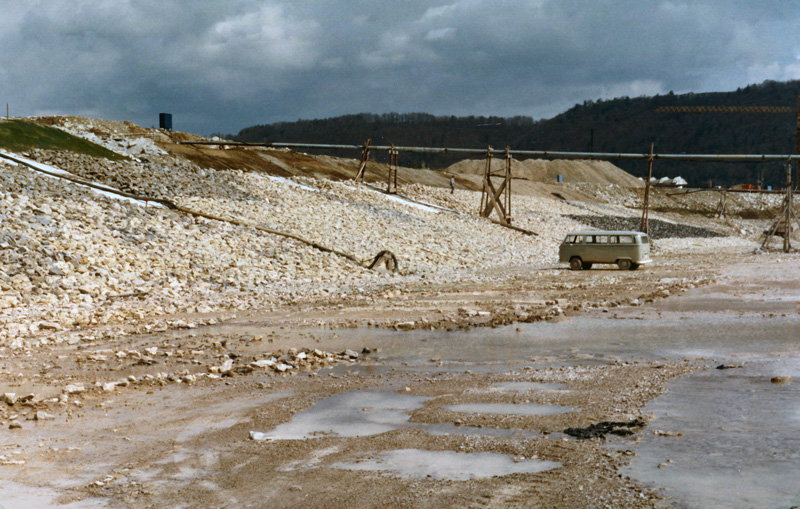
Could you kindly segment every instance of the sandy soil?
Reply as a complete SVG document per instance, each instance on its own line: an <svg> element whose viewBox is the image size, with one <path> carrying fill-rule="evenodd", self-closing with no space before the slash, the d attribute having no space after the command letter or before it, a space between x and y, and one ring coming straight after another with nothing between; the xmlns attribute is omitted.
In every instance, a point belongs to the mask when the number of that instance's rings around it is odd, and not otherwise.
<svg viewBox="0 0 800 509"><path fill-rule="evenodd" d="M425 359L425 338L418 329L494 327L528 321L554 320L584 312L614 313L616 307L641 305L707 284L750 255L736 250L663 257L646 270L625 273L611 268L576 272L557 267L530 273L521 268L493 275L492 281L403 288L373 300L346 297L242 315L214 326L119 338L112 342L41 347L25 356L4 355L0 364L3 393L15 393L2 408L0 487L8 494L23 485L51 495L53 501L83 507L102 502L111 507L297 507L443 507L448 506L651 507L659 503L658 494L618 474L633 453L623 443L608 449L605 439L578 440L562 433L569 428L584 428L603 421L648 423L641 409L673 379L700 367L695 361L643 362L620 358L586 363L578 356L507 360L505 368L486 371L443 367L440 359ZM513 439L455 434L435 435L411 425L367 436L321 436L305 440L251 440L251 431L267 432L328 397L360 389L428 398L409 413L409 423L447 423L471 430L528 430L532 435ZM538 460L556 462L562 466L546 471L461 480L429 478L414 479L332 466L371 459L381 452L407 449L466 453L496 452L521 463ZM527 393L525 402L568 406L576 411L552 415L533 416L455 413L445 406L475 402L520 403L518 395L488 390L499 382L561 382L569 390ZM251 362L271 354L289 356L315 349L336 353L350 348L350 356L333 356L324 364L302 365L283 374L252 367ZM386 358L390 329L415 329L403 333L422 370ZM28 503L35 492L17 489L17 502Z"/></svg>

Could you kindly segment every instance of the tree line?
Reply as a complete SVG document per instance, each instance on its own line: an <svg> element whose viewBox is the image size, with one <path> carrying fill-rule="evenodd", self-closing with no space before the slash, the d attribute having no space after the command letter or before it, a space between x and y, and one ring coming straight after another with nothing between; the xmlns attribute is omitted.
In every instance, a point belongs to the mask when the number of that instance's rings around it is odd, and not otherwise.
<svg viewBox="0 0 800 509"><path fill-rule="evenodd" d="M438 116L425 113L362 113L323 119L301 120L248 127L229 137L238 141L259 142L275 141L328 144L362 144L369 138L373 144L463 148L482 148L489 145L500 149L593 152L622 152L647 153L654 142L657 153L727 154L788 154L794 152L797 120L793 114L721 113L655 113L656 109L663 106L796 106L800 92L800 81L779 82L766 81L730 92L675 94L584 101L552 119L535 120L529 116ZM670 161L657 161L653 169L656 176L682 176L692 185L730 185L742 183L782 186L784 173L781 163L705 163ZM445 168L464 156L408 153L401 155L400 164L413 167ZM646 161L612 161L635 176L645 176L647 169ZM359 157L352 152L325 151L330 154L347 157ZM385 155L375 153L378 160Z"/></svg>

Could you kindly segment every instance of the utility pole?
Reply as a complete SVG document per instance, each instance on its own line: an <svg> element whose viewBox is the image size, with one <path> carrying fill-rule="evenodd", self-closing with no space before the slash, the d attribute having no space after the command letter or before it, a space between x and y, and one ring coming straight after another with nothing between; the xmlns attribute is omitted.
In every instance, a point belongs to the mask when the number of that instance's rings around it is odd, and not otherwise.
<svg viewBox="0 0 800 509"><path fill-rule="evenodd" d="M654 143L651 143L651 147L648 162L648 173L645 185L645 191L643 203L643 212L640 224L640 231L646 234L649 234L649 198L651 185L654 156Z"/></svg>

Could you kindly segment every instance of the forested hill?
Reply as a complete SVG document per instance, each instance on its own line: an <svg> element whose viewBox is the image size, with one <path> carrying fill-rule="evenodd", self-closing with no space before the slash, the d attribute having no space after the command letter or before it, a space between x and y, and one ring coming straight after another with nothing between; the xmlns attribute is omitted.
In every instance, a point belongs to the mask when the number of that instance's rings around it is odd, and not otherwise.
<svg viewBox="0 0 800 509"><path fill-rule="evenodd" d="M276 141L339 144L361 144L372 138L373 144L481 148L487 146L525 150L542 150L646 153L653 142L657 152L711 154L734 153L761 154L787 154L794 151L794 135L798 119L792 114L720 113L655 113L658 107L683 105L694 106L796 106L800 89L800 81L782 82L768 81L729 92L656 96L593 101L586 101L551 119L534 121L531 117L459 117L435 116L422 113L358 114L319 120L301 120L246 128L233 138L242 141ZM750 164L736 163L693 163L657 161L653 170L656 176L683 176L693 185L730 185L743 182L756 183L762 178L764 185L782 186L784 171L779 163ZM436 156L417 154L401 154L401 164L409 166L445 167L455 161L453 156ZM645 175L646 163L642 161L612 161L637 176ZM355 152L338 154L359 157Z"/></svg>

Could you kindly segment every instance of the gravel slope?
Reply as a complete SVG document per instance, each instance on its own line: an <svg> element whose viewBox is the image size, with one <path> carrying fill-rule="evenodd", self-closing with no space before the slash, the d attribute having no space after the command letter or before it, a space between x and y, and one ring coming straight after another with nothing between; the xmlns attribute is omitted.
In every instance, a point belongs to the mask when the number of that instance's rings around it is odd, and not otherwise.
<svg viewBox="0 0 800 509"><path fill-rule="evenodd" d="M496 225L476 215L481 193L414 184L401 187L402 197L386 195L367 185L305 177L281 178L261 172L204 168L160 148L152 139L164 136L134 126L73 118L61 126L132 157L130 161L114 162L68 153L36 151L23 155L86 180L138 195L168 199L185 208L234 221L216 221L156 206L117 198L10 163L0 161L0 205L0 310L0 343L22 346L24 338L41 331L52 331L51 341L74 335L108 335L170 327L176 314L230 313L344 293L371 293L402 282L472 280L510 265L539 269L557 264L557 244L568 231L592 227L637 224L640 191L607 184L566 184L562 187L592 198L586 201L560 199L552 194L514 195L514 224L539 234L531 237ZM685 249L713 249L717 244L751 249L765 221L715 220L689 212L713 206L716 196L671 197L662 191L654 196L655 209L684 211L650 215L659 226L656 247L673 253ZM399 273L369 270L346 259L281 236L265 234L259 227L294 234L366 261L388 249L399 259ZM731 200L731 210L768 210L780 198L746 198L739 195ZM276 158L286 151L271 151Z"/></svg>

